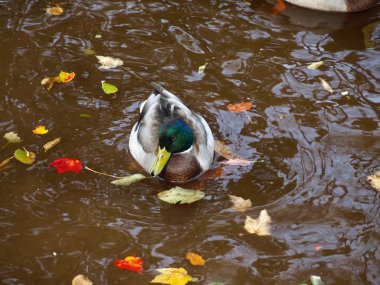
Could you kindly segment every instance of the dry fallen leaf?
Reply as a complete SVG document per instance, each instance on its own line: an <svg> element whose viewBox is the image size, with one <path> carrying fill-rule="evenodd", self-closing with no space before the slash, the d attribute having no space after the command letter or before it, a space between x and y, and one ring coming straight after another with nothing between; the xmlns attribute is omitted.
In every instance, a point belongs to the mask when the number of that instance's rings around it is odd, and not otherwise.
<svg viewBox="0 0 380 285"><path fill-rule="evenodd" d="M322 84L323 88L327 91L331 93L333 93L333 89L332 88L327 81L326 82L323 78L319 77L318 78Z"/></svg>
<svg viewBox="0 0 380 285"><path fill-rule="evenodd" d="M13 132L9 132L5 134L4 134L3 138L7 140L8 140L9 143L19 143L21 142L21 138L17 135L18 134Z"/></svg>
<svg viewBox="0 0 380 285"><path fill-rule="evenodd" d="M50 141L43 145L43 147L45 151L46 152L58 144L61 140L60 136L59 138L53 139L55 140Z"/></svg>
<svg viewBox="0 0 380 285"><path fill-rule="evenodd" d="M316 69L320 67L322 65L323 65L324 62L322 61L317 61L319 62L314 62L307 66L308 69Z"/></svg>
<svg viewBox="0 0 380 285"><path fill-rule="evenodd" d="M256 219L254 219L248 216L247 215L244 227L244 228L248 233L255 234L262 236L270 235L270 225L271 219L267 212L267 210L263 209L260 213L259 217Z"/></svg>
<svg viewBox="0 0 380 285"><path fill-rule="evenodd" d="M51 7L46 9L46 11L48 14L55 15L61 15L64 11L58 4L54 7Z"/></svg>
<svg viewBox="0 0 380 285"><path fill-rule="evenodd" d="M238 156L231 151L230 148L221 142L217 140L214 141L214 146L215 152L216 152L220 155L228 159L234 159L238 157Z"/></svg>
<svg viewBox="0 0 380 285"><path fill-rule="evenodd" d="M242 112L251 109L252 105L252 102L241 102L243 103L239 103L231 104L227 105L227 109L232 112Z"/></svg>
<svg viewBox="0 0 380 285"><path fill-rule="evenodd" d="M230 199L233 204L232 209L239 211L244 211L248 208L252 207L252 203L250 199L248 199L246 200L241 197L236 196L232 195L229 195Z"/></svg>
<svg viewBox="0 0 380 285"><path fill-rule="evenodd" d="M0 163L0 170L6 167L9 163L14 157L13 156L4 160Z"/></svg>
<svg viewBox="0 0 380 285"><path fill-rule="evenodd" d="M188 275L186 270L183 268L163 268L159 269L155 269L161 273L161 274L155 277L154 279L149 282L153 283L159 283L173 285L184 285L186 284L193 279L192 277Z"/></svg>
<svg viewBox="0 0 380 285"><path fill-rule="evenodd" d="M368 176L368 180L371 182L372 187L378 191L380 191L380 171L377 171L374 175L370 176Z"/></svg>
<svg viewBox="0 0 380 285"><path fill-rule="evenodd" d="M92 285L93 283L89 278L82 274L75 276L73 280L72 281L72 285Z"/></svg>
<svg viewBox="0 0 380 285"><path fill-rule="evenodd" d="M96 55L96 57L101 65L99 68L102 69L108 69L117 67L123 65L123 61L122 60L118 58L114 58L107 56L100 56Z"/></svg>
<svg viewBox="0 0 380 285"><path fill-rule="evenodd" d="M191 252L187 252L186 257L186 259L188 259L192 265L203 265L205 264L205 260L199 255L195 253Z"/></svg>
<svg viewBox="0 0 380 285"><path fill-rule="evenodd" d="M202 72L203 74L207 65L207 63L206 63L203 65L199 66L198 71L198 73L202 74Z"/></svg>

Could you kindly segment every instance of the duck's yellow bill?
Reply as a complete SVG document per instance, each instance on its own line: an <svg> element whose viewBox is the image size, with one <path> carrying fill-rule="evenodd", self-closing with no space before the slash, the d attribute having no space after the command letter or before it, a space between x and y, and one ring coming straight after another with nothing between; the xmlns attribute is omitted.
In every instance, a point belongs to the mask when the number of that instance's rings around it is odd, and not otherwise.
<svg viewBox="0 0 380 285"><path fill-rule="evenodd" d="M150 174L153 176L155 176L159 175L166 165L171 155L171 153L166 150L165 147L161 149L159 146L159 150L155 161L153 165L150 170Z"/></svg>

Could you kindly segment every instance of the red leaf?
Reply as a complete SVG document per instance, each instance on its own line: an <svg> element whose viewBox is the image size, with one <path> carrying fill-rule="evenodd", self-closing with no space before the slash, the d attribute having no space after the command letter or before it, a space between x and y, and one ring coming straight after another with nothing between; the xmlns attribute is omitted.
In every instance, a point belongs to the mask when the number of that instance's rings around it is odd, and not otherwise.
<svg viewBox="0 0 380 285"><path fill-rule="evenodd" d="M82 169L82 163L78 160L77 160L70 158L60 158L53 161L53 162L49 164L49 167L54 167L56 168L58 173L71 172L79 173Z"/></svg>
<svg viewBox="0 0 380 285"><path fill-rule="evenodd" d="M242 112L248 110L252 107L252 102L243 102L241 103L231 104L227 105L227 109L232 112Z"/></svg>
<svg viewBox="0 0 380 285"><path fill-rule="evenodd" d="M136 272L141 272L143 268L142 266L143 262L141 258L133 256L129 256L124 259L125 260L117 259L115 262L116 267L120 268L121 269L125 269L130 270Z"/></svg>

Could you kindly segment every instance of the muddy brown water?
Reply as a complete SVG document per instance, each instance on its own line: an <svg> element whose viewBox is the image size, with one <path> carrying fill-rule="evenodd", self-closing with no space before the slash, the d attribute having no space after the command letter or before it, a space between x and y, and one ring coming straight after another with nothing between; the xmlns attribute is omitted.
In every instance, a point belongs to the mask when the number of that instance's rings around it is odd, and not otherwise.
<svg viewBox="0 0 380 285"><path fill-rule="evenodd" d="M36 162L29 166L14 162L0 173L0 245L1 249L0 284L70 284L75 275L84 273L96 284L146 284L157 275L156 268L183 267L203 285L218 281L231 285L256 284L310 284L309 275L320 275L325 284L380 284L380 255L379 194L369 184L366 177L380 169L380 77L379 6L357 14L333 14L313 12L290 5L278 15L272 15L273 2L257 1L109 1L67 1L60 3L65 11L61 16L46 15L45 10L50 1L0 1L0 123L1 137L5 132L16 131L24 141L18 145L10 145L0 151L0 160L10 157L15 149L23 146L37 154ZM128 152L129 131L138 117L138 106L151 92L150 81L156 81L183 99L189 107L203 115L209 123L215 136L242 157L252 160L261 159L265 161L248 166L224 166L222 176L196 184L207 193L203 200L190 205L169 206L157 198L158 193L173 186L152 178L127 188L109 184L112 179L89 172L59 174L47 165L58 157L75 157L93 169L120 176L135 173ZM262 237L248 234L243 228L246 215L257 217L261 209L266 209L272 218L272 236ZM83 49L93 49L97 54L121 58L126 66L142 79L122 69L100 70L94 55L84 54ZM42 78L58 74L60 70L76 72L74 83L57 84L49 92L39 84ZM144 260L143 274L117 269L114 260L135 254ZM231 210L229 194L251 199L254 207L243 213ZM254 107L245 115L228 112L225 105L250 100ZM204 267L191 266L185 257L187 251L199 252L207 261ZM101 79L119 87L117 95L104 95L100 83ZM62 143L46 153L41 149L44 142L62 136ZM41 123L50 130L45 136L34 136L30 130ZM324 90L318 77L325 79L333 87L333 93ZM325 64L316 70L307 69L307 65L322 60ZM204 75L198 73L198 67L208 62ZM88 118L79 117L84 113L92 116ZM214 166L224 159L219 157Z"/></svg>

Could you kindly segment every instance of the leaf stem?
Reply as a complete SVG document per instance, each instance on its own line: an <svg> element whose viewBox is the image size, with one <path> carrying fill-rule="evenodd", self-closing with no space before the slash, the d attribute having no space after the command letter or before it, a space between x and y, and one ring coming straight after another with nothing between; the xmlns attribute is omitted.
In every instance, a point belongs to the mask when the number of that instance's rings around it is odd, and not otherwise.
<svg viewBox="0 0 380 285"><path fill-rule="evenodd" d="M129 69L121 65L120 67L133 75L142 80L144 79Z"/></svg>
<svg viewBox="0 0 380 285"><path fill-rule="evenodd" d="M245 109L244 112L251 124L253 124L252 120L251 119L248 115Z"/></svg>
<svg viewBox="0 0 380 285"><path fill-rule="evenodd" d="M118 178L124 178L122 177L121 177L105 173L94 170L86 166L85 165L85 169L97 174L98 174L110 177L116 178L120 179Z"/></svg>

